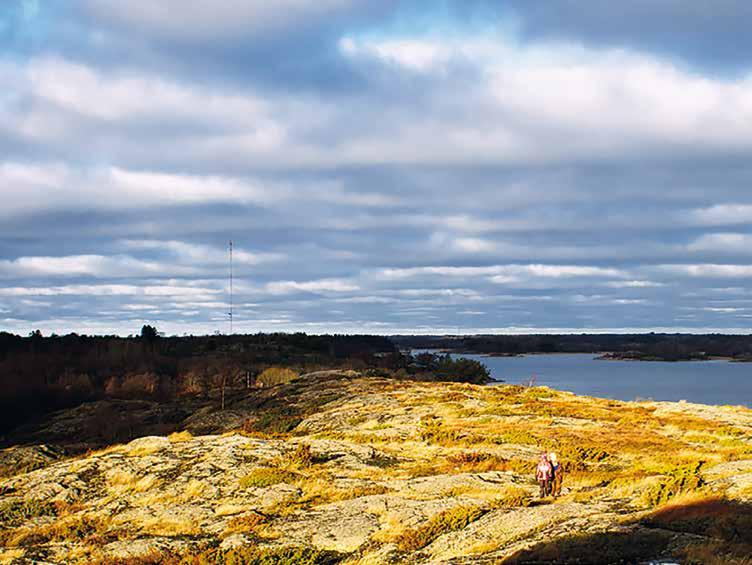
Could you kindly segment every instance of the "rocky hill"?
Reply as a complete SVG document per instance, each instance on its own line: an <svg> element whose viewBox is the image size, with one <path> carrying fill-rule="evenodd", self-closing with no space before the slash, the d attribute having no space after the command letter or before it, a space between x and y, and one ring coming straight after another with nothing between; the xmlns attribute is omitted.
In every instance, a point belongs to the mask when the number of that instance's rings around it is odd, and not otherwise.
<svg viewBox="0 0 752 565"><path fill-rule="evenodd" d="M54 446L26 445L4 450L0 459L0 522L0 563L415 563L636 563L668 558L687 563L747 563L752 550L752 412L747 408L652 402L629 403L582 397L541 388L410 382L363 377L354 373L325 372L306 375L292 382L235 396L224 411L205 407L185 416L182 432L164 436L149 436L70 458ZM539 500L532 472L541 449L555 449L566 468L562 497ZM75 430L85 411L59 413L46 424L48 436L56 426Z"/></svg>

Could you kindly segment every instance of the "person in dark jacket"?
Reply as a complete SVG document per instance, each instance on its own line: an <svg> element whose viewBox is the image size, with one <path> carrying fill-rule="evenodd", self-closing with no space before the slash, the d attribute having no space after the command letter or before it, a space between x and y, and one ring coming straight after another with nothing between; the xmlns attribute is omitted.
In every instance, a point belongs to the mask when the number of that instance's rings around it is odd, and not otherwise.
<svg viewBox="0 0 752 565"><path fill-rule="evenodd" d="M551 493L556 499L561 493L563 478L563 466L559 463L557 455L554 451L548 454L548 459L551 465L552 469Z"/></svg>

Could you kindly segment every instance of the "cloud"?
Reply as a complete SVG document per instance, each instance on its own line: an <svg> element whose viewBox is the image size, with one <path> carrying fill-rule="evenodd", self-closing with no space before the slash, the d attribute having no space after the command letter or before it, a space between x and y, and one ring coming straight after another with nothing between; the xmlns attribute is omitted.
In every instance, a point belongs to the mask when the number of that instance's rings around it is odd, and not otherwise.
<svg viewBox="0 0 752 565"><path fill-rule="evenodd" d="M182 262L204 265L226 265L229 260L229 248L220 248L202 244L193 244L180 241L138 240L127 240L122 242L127 248L163 251L167 251ZM278 253L254 253L234 246L233 251L233 265L258 265L263 263L283 261L286 255Z"/></svg>
<svg viewBox="0 0 752 565"><path fill-rule="evenodd" d="M84 0L84 7L93 16L125 26L140 29L150 34L185 40L211 40L219 36L237 38L248 36L268 36L312 25L317 20L348 12L365 3L360 0L277 0L273 8L263 0L167 0L157 3L139 4L129 6L115 0Z"/></svg>
<svg viewBox="0 0 752 565"><path fill-rule="evenodd" d="M140 260L127 256L76 255L60 257L23 257L10 261L6 260L0 261L0 277L15 278L40 276L57 277L78 277L82 276L103 277L119 277L150 276L166 274L164 266L158 263ZM191 268L186 267L180 269L180 274L195 274Z"/></svg>
<svg viewBox="0 0 752 565"><path fill-rule="evenodd" d="M691 219L700 224L713 226L718 225L723 225L746 224L752 223L752 205L748 204L717 204L706 208L694 210L691 215Z"/></svg>
<svg viewBox="0 0 752 565"><path fill-rule="evenodd" d="M479 276L494 277L493 282L506 282L507 277L512 277L508 280L518 280L517 277L544 278L599 277L626 277L627 273L619 269L591 266L530 264L532 265L496 265L481 267L457 267L451 266L421 267L383 270L376 275L385 279L402 279L425 275L432 275L450 277L475 277Z"/></svg>
<svg viewBox="0 0 752 565"><path fill-rule="evenodd" d="M732 2L713 8L715 18L698 26L710 9L679 2L614 4L587 1L575 11L569 3L452 1L426 12L424 3L284 0L283 4L236 1L140 4L95 0L38 4L40 10L24 15L16 0L0 16L14 30L0 33L0 161L0 295L7 328L134 332L147 320L172 333L226 331L229 299L227 241L234 240L236 328L242 330L376 331L512 331L586 330L666 327L735 328L742 313L714 309L746 309L751 209L752 81L745 52L713 65L714 44L693 53L686 46L712 39L744 45L740 33L747 9ZM721 22L739 24L721 38Z"/></svg>
<svg viewBox="0 0 752 565"><path fill-rule="evenodd" d="M688 250L696 252L699 251L706 251L718 253L736 253L747 254L752 253L752 235L736 233L709 233L701 236L688 245Z"/></svg>
<svg viewBox="0 0 752 565"><path fill-rule="evenodd" d="M635 0L619 4L618 8L596 0L566 0L553 4L540 0L512 0L503 5L515 15L522 36L534 40L544 38L568 39L596 46L622 46L663 53L679 58L694 66L706 69L727 71L746 67L752 62L748 54L750 45L745 26L752 16L750 5L742 0L728 0L712 5L701 2L674 0ZM474 5L489 6L498 14L498 3L477 0Z"/></svg>
<svg viewBox="0 0 752 565"><path fill-rule="evenodd" d="M752 265L706 264L682 264L680 265L662 265L657 268L663 271L678 275L702 278L747 278L752 277Z"/></svg>
<svg viewBox="0 0 752 565"><path fill-rule="evenodd" d="M353 292L359 290L358 286L348 281L335 279L324 279L304 282L288 281L277 281L269 283L265 286L266 291L274 295L282 295L302 292L307 293L332 293Z"/></svg>
<svg viewBox="0 0 752 565"><path fill-rule="evenodd" d="M612 288L634 288L638 289L643 288L655 288L665 286L665 284L659 282L643 280L633 280L629 281L610 281L605 284Z"/></svg>

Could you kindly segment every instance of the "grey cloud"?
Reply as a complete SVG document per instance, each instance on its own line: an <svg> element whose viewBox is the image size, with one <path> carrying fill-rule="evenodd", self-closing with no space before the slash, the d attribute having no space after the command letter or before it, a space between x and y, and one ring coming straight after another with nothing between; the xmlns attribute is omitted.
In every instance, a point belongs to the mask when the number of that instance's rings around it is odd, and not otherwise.
<svg viewBox="0 0 752 565"><path fill-rule="evenodd" d="M672 0L632 0L615 4L593 0L561 0L554 3L538 0L509 0L503 4L518 17L523 35L530 39L572 39L609 47L625 47L673 55L691 65L718 72L731 72L748 69L752 61L750 54L751 43L747 31L752 20L752 6L743 0L723 0L711 3L696 1Z"/></svg>
<svg viewBox="0 0 752 565"><path fill-rule="evenodd" d="M640 2L619 8L601 2L572 24L564 2L548 10L560 16L555 23L536 1L506 4L506 13L478 12L491 19L517 13L523 23L524 41L512 41L507 33L477 34L466 2L445 13L455 32L417 33L414 19L418 4L329 1L286 13L267 11L273 21L240 37L236 31L257 18L256 3L235 3L247 19L219 10L204 27L194 25L200 11L165 19L162 9L118 3L118 11L102 13L103 0L57 6L58 26L46 27L46 44L12 41L16 56L0 58L0 194L0 323L6 329L132 333L147 321L170 333L226 331L229 302L227 241L235 241L235 328L240 331L276 330L406 332L638 329L739 329L748 325L752 166L747 157L752 144L748 102L752 85L744 76L689 69L646 38L640 42L625 31L598 38L590 27L605 14L626 30L647 5ZM675 8L660 2L652 12L659 20ZM52 21L45 5L35 22ZM701 17L700 6L685 17Z"/></svg>

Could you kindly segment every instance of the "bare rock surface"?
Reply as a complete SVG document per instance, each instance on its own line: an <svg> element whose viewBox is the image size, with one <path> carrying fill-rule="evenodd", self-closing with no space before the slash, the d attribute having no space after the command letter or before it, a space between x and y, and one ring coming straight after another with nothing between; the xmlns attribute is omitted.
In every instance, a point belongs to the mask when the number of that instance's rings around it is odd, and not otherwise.
<svg viewBox="0 0 752 565"><path fill-rule="evenodd" d="M237 399L225 415L203 412L188 422L214 422L221 429L255 411L259 420L274 422L275 413L297 422L289 432L274 432L150 435L70 459L44 445L3 451L0 463L6 471L0 501L0 563L82 563L158 555L190 555L255 547L267 551L290 546L333 552L349 564L498 562L522 551L567 535L633 531L659 506L685 496L690 481L697 496L722 497L747 505L752 501L752 453L747 446L752 417L750 410L667 403L617 403L540 389L404 382L322 373L262 392L264 398ZM542 448L559 450L568 472L562 497L538 500L532 469ZM696 473L677 487L671 478L678 473Z"/></svg>

